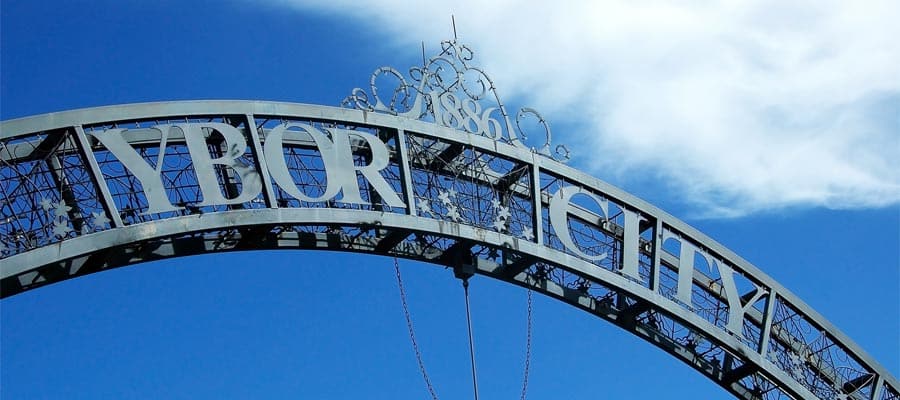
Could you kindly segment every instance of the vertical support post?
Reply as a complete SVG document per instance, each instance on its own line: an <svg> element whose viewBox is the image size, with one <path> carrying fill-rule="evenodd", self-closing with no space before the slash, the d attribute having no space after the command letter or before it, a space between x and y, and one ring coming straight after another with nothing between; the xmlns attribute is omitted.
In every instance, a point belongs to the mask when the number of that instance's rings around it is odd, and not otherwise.
<svg viewBox="0 0 900 400"><path fill-rule="evenodd" d="M74 127L76 133L77 145L83 158L88 163L87 167L91 174L92 180L101 197L101 202L111 222L112 228L123 227L124 225L118 210L113 200L111 193L97 161L81 124Z"/></svg>
<svg viewBox="0 0 900 400"><path fill-rule="evenodd" d="M411 175L412 175L411 166L408 153L406 134L404 130L397 128L397 151L399 152L400 160L400 170L405 198L407 203L407 213L412 216L417 216L417 206L415 200L415 193Z"/></svg>
<svg viewBox="0 0 900 400"><path fill-rule="evenodd" d="M239 193L237 189L236 174L229 168L217 168L216 171L222 175L221 178L223 182L223 187L225 191L227 199L232 199L238 197ZM227 149L222 142L217 150L220 154L216 155L220 157L226 153ZM226 207L238 209L243 209L244 205L241 203L235 203L233 204L228 204Z"/></svg>
<svg viewBox="0 0 900 400"><path fill-rule="evenodd" d="M663 240L663 224L660 218L658 216L656 219L653 235L652 262L651 269L650 290L655 293L658 293L660 284L661 255Z"/></svg>
<svg viewBox="0 0 900 400"><path fill-rule="evenodd" d="M54 154L50 154L46 160L56 185L60 192L62 198L65 203L70 209L68 212L68 217L76 231L80 233L84 222L82 217L80 208L69 181L64 172L64 167L54 149ZM66 139L64 138L60 143L64 143Z"/></svg>
<svg viewBox="0 0 900 400"><path fill-rule="evenodd" d="M265 159L259 133L257 127L254 116L249 113L245 115L245 122L252 146L255 163L258 171L263 182L263 190L267 208L278 208L278 205L274 190Z"/></svg>
<svg viewBox="0 0 900 400"><path fill-rule="evenodd" d="M234 170L230 168L215 167L216 175L223 175L218 178L222 180L224 189L226 194L226 198L232 199L238 197L239 193L237 189L237 178ZM223 140L215 149L217 152L216 157L221 157L228 153L227 141ZM226 117L224 122L237 128L241 121L236 121ZM229 209L233 208L240 209L244 208L242 203L228 204Z"/></svg>
<svg viewBox="0 0 900 400"><path fill-rule="evenodd" d="M882 398L882 394L884 390L884 377L878 374L875 384L873 388L871 400L879 400Z"/></svg>
<svg viewBox="0 0 900 400"><path fill-rule="evenodd" d="M382 203L382 197L371 181L367 180L366 185L366 191L368 194L371 210L382 212L384 211L384 206ZM377 137L383 142L387 143L390 140L385 138L390 135L390 128L377 127ZM363 157L366 165L372 164L374 154L372 151L363 153ZM382 230L378 230L379 237L385 232ZM388 154L388 161L390 164L390 154ZM370 147L370 150L372 150L370 144L366 142Z"/></svg>
<svg viewBox="0 0 900 400"><path fill-rule="evenodd" d="M542 246L544 241L543 234L542 204L542 200L540 178L540 159L536 153L532 153L532 180L533 222L533 233L537 244Z"/></svg>
<svg viewBox="0 0 900 400"><path fill-rule="evenodd" d="M774 307L777 296L777 292L773 288L769 288L769 293L766 302L766 309L763 318L762 323L761 336L758 350L759 350L762 359L766 359L769 351L771 332L774 313Z"/></svg>

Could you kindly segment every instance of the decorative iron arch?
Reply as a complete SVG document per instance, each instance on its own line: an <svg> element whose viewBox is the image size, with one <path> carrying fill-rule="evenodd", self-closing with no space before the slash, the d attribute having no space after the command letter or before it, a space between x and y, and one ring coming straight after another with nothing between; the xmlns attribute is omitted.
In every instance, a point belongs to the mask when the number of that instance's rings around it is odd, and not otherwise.
<svg viewBox="0 0 900 400"><path fill-rule="evenodd" d="M562 163L568 156L567 148L551 148L549 127L536 111L525 108L514 116L506 112L486 74L466 64L472 58L466 47L447 41L440 55L410 72L412 85L396 70L381 67L373 76L371 96L357 88L345 102L350 108L256 101L198 101L134 104L59 112L0 123L0 286L2 298L81 275L158 259L204 253L259 249L325 249L403 257L455 268L459 274L482 274L543 293L605 319L663 349L742 399L898 399L898 380L824 318L756 267L681 221L630 194ZM546 140L534 150L524 143L525 121L544 129ZM399 81L388 103L377 96L375 81L385 77ZM483 108L485 98L497 103Z"/></svg>

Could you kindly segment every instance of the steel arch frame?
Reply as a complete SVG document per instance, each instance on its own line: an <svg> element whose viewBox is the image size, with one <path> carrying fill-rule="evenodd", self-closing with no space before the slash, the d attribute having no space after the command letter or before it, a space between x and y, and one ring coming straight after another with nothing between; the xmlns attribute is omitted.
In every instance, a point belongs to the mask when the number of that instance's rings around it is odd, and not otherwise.
<svg viewBox="0 0 900 400"><path fill-rule="evenodd" d="M884 400L898 398L898 380L823 317L753 265L680 220L614 186L520 146L404 116L342 108L262 101L192 101L125 105L69 111L7 121L0 124L0 185L5 223L0 230L0 296L5 297L81 275L161 258L211 252L260 249L328 249L404 257L470 271L530 288L604 318L672 354L740 398L862 398ZM252 164L262 180L259 196L239 203L206 204L200 180L182 176L165 183L193 190L177 211L149 213L149 195L139 196L111 183L114 170L123 172L114 179L133 177L101 137L110 132L121 136L134 149L163 149L143 156L170 157L167 146L189 147L190 126L202 126L208 150L224 159L214 148L229 141L210 132L233 126L246 141L245 164ZM293 123L312 127L283 137L281 155L290 158L295 150L313 158L326 152L304 132L325 131L337 147L339 131L356 138L348 145L358 167L378 158L372 136L385 146L393 180L386 181L406 206L391 206L369 178L349 170L364 187L359 192L369 204L340 205L341 200L294 202L275 183L264 148L273 131ZM215 164L218 187L234 184L240 194L250 183L233 177L236 164ZM175 126L185 121L164 145L143 126ZM327 173L327 165L321 168L302 166L313 182L303 187L329 191L319 179ZM457 184L474 192L463 206L444 199ZM497 215L504 206L487 207L488 200L522 208L504 219ZM185 151L175 169L200 166ZM420 204L444 204L440 210L424 212ZM46 207L44 196L56 196L56 207ZM25 219L44 221L22 229ZM451 215L457 206L469 216ZM738 330L731 324L735 315L740 317ZM709 275L697 270L705 262ZM45 183L31 180L46 174ZM581 202L569 202L580 193Z"/></svg>

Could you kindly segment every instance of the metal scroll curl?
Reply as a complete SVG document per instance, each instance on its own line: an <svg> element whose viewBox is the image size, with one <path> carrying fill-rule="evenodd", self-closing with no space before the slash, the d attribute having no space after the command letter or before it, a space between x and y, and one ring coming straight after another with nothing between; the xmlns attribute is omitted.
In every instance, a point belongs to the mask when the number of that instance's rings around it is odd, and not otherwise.
<svg viewBox="0 0 900 400"><path fill-rule="evenodd" d="M553 147L551 131L548 123L534 108L523 107L515 114L514 122L500 98L493 82L484 70L471 64L475 54L470 48L453 40L441 42L441 50L439 54L423 61L423 65L410 68L407 77L393 67L380 67L371 74L368 92L361 88L354 88L349 96L342 101L342 106L373 112L387 113L430 122L531 150L558 161L565 162L570 158L570 151L564 144ZM531 147L524 142L532 134L538 135L538 130L543 130L543 143L537 147ZM538 127L531 133L522 124L529 119L536 119ZM384 88L392 88L389 92Z"/></svg>

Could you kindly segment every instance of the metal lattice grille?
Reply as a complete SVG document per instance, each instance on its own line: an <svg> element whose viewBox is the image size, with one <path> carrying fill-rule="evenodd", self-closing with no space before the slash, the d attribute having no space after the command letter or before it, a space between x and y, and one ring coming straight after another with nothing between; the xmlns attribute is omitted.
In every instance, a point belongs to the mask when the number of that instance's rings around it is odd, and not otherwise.
<svg viewBox="0 0 900 400"><path fill-rule="evenodd" d="M96 114L74 112L55 117L5 122L0 133L0 250L3 297L73 277L161 258L212 252L275 248L344 250L415 259L447 266L472 265L478 273L511 282L568 303L607 320L669 352L741 398L897 399L896 381L800 301L761 272L676 219L612 187L512 142L494 141L473 125L468 130L377 112L270 103L195 102L182 114L173 106L138 105Z"/></svg>

